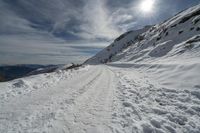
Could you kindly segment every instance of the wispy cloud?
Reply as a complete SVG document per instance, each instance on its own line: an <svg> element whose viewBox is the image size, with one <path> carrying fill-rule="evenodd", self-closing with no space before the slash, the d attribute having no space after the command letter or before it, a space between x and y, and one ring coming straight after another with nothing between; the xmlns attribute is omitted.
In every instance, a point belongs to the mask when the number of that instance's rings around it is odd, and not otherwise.
<svg viewBox="0 0 200 133"><path fill-rule="evenodd" d="M77 32L73 32L74 34L86 39L112 39L119 35L120 33L119 29L113 24L109 16L109 11L106 5L105 4L105 0L88 0L84 7L83 7L82 22L78 28L81 31Z"/></svg>
<svg viewBox="0 0 200 133"><path fill-rule="evenodd" d="M16 1L10 0L5 0L0 3L2 6L1 11L1 15L3 18L0 22L2 26L0 28L0 32L4 33L35 32L45 32L61 37L65 38L67 40L103 40L111 40L115 38L125 31L127 27L126 25L135 19L133 15L132 7L128 4L132 3L131 1L127 2L126 7L123 2L118 2L118 4L123 3L122 7L116 9L108 3L108 0L78 0L74 1L70 0L50 0L46 1L42 0L20 0Z"/></svg>

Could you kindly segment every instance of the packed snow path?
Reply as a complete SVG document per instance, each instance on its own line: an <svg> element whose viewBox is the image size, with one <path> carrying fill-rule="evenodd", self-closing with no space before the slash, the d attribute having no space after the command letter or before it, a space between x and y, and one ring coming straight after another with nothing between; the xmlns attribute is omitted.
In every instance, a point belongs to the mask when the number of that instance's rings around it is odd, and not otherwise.
<svg viewBox="0 0 200 133"><path fill-rule="evenodd" d="M0 132L5 133L14 133L18 132L27 133L97 133L107 133L111 132L116 133L127 133L142 132L147 133L154 132L158 133L167 132L175 133L176 132L189 132L200 133L200 86L196 85L194 89L180 90L160 87L157 83L144 74L133 69L128 69L112 66L98 65L100 66L87 66L78 70L69 71L67 72L63 71L55 73L39 75L0 84Z"/></svg>

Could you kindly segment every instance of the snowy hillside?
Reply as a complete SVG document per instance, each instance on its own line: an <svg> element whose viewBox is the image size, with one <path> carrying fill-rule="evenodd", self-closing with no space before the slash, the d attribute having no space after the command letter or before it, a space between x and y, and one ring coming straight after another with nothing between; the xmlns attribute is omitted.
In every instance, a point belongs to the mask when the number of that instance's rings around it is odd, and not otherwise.
<svg viewBox="0 0 200 133"><path fill-rule="evenodd" d="M199 5L191 8L178 14L172 18L168 20L163 23L150 27L148 26L143 29L135 31L127 32L129 33L124 34L118 38L109 46L103 50L95 56L87 61L86 63L91 64L111 62L119 61L123 61L127 62L132 61L136 62L140 61L144 62L147 60L154 59L158 57L171 56L179 55L188 52L188 50L196 50L199 48L199 44L195 43L199 41L200 27L200 9Z"/></svg>
<svg viewBox="0 0 200 133"><path fill-rule="evenodd" d="M137 39L141 38L140 37L139 35L143 33L149 29L150 27L151 26L146 26L145 28L138 30L134 31L130 31L126 33L123 34L116 39L114 41L111 45L104 49L95 56L90 59L86 61L86 64L92 64L105 63L111 61L111 58L124 49L128 47L132 44L136 43Z"/></svg>
<svg viewBox="0 0 200 133"><path fill-rule="evenodd" d="M41 74L15 80L8 82L0 83L0 132L5 133L14 133L18 132L25 133L93 133L200 133L200 36L200 5L198 5L178 14L172 18L160 24L150 27L148 26L140 30L128 32L116 39L112 44L90 59L86 61L84 65L74 69L66 70L62 68L51 73Z"/></svg>

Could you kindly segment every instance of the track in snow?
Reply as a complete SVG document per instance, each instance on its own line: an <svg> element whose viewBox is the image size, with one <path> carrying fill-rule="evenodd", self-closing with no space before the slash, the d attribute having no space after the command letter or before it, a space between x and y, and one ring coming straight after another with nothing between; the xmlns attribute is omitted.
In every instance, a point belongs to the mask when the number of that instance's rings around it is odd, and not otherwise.
<svg viewBox="0 0 200 133"><path fill-rule="evenodd" d="M79 74L72 78L67 80L59 81L56 86L51 86L44 89L41 88L34 91L25 95L18 97L12 97L5 102L1 104L0 117L0 132L15 132L19 131L24 132L70 132L74 133L83 132L111 132L111 129L109 125L111 122L111 117L113 98L114 88L113 82L114 78L114 74L110 70L105 67L97 66L98 67L93 67L88 71Z"/></svg>
<svg viewBox="0 0 200 133"><path fill-rule="evenodd" d="M178 132L191 132L198 133L200 129L199 125L200 121L199 107L200 103L199 92L199 86L196 86L196 92L192 89L184 90L178 90L170 88L163 88L157 85L157 83L142 73L131 68L127 68L113 67L102 65L97 66L91 66L87 69L73 71L67 74L60 75L58 79L54 79L56 75L47 75L45 83L43 78L34 83L42 84L32 88L30 86L26 88L27 84L12 89L8 87L8 90L4 95L3 90L0 94L0 132L5 133L14 133L18 132L27 133L76 133L134 133L141 132L145 133L156 132L169 132L173 133ZM31 79L24 78L18 81L28 82ZM12 82L11 82L8 84L17 84ZM24 88L24 92L20 91Z"/></svg>
<svg viewBox="0 0 200 133"><path fill-rule="evenodd" d="M186 133L190 132L195 133L200 133L200 107L199 86L195 86L195 88L181 89L172 88L168 88L160 86L158 82L148 77L148 75L130 68L125 69L120 69L116 67L112 67L117 76L119 81L116 90L118 94L115 103L116 110L112 113L116 116L113 119L116 128L115 131L122 133L139 133L137 132L146 133L173 133L182 132Z"/></svg>

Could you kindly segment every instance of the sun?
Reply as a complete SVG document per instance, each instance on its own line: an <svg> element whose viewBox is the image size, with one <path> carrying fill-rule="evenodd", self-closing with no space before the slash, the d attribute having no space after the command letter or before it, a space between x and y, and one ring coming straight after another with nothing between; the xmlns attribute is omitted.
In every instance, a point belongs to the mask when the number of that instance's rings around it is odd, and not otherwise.
<svg viewBox="0 0 200 133"><path fill-rule="evenodd" d="M140 9L142 12L147 13L152 12L155 2L155 0L143 0L140 5Z"/></svg>

